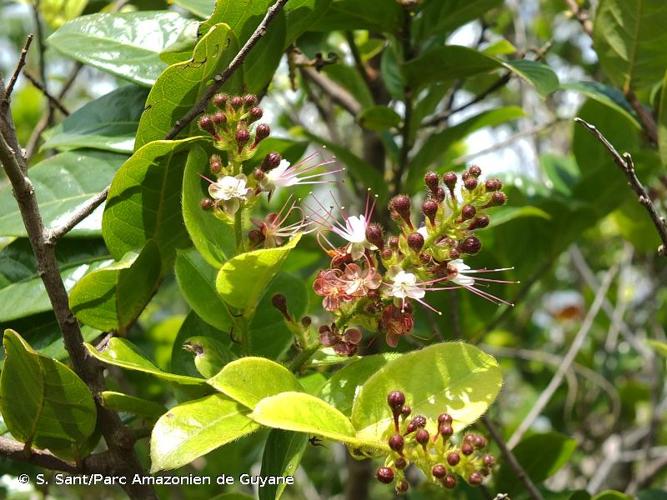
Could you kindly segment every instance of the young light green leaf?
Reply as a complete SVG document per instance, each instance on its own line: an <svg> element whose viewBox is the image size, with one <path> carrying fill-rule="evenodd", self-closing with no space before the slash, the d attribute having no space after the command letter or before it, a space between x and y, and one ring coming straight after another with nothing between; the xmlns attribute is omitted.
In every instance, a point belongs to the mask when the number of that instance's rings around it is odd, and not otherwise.
<svg viewBox="0 0 667 500"><path fill-rule="evenodd" d="M206 336L194 336L186 340L183 344L183 349L194 354L194 361L197 371L204 377L209 378L219 373L224 366L233 361L235 357L228 346L217 340Z"/></svg>
<svg viewBox="0 0 667 500"><path fill-rule="evenodd" d="M262 399L284 392L302 392L303 389L297 379L287 368L269 359L257 357L244 357L226 365L219 373L208 380L209 385L231 398L253 410Z"/></svg>
<svg viewBox="0 0 667 500"><path fill-rule="evenodd" d="M125 332L128 326L133 323L151 299L160 282L160 254L156 244L150 239L140 253L130 252L121 260L88 274L75 285L70 294L70 307L78 319L85 324L103 331L114 331Z"/></svg>
<svg viewBox="0 0 667 500"><path fill-rule="evenodd" d="M170 372L197 377L201 375L194 361L197 353L194 353L185 346L186 342L194 338L198 340L202 337L212 340L223 345L226 349L231 350L231 346L232 342L229 334L218 330L202 320L193 310L185 318L177 335L173 342L170 366Z"/></svg>
<svg viewBox="0 0 667 500"><path fill-rule="evenodd" d="M653 349L655 352L664 357L667 358L667 344L666 342L662 342L657 340L650 339L646 341Z"/></svg>
<svg viewBox="0 0 667 500"><path fill-rule="evenodd" d="M272 429L267 439L262 458L262 464L260 475L277 477L294 476L307 445L309 439L307 434L285 431L278 429ZM278 485L268 485L259 489L259 500L279 500L286 488L286 484L280 484Z"/></svg>
<svg viewBox="0 0 667 500"><path fill-rule="evenodd" d="M105 189L111 181L115 173L128 156L118 154L88 150L83 150L57 154L30 167L30 176L34 189L38 193L40 212L46 226L52 228L58 226L65 220L81 205ZM0 189L0 236L10 236L23 237L27 236L10 184L5 184ZM70 234L80 236L100 236L102 208L100 208L75 227Z"/></svg>
<svg viewBox="0 0 667 500"><path fill-rule="evenodd" d="M77 18L67 23L49 37L46 43L64 55L140 85L151 86L166 66L159 58L159 53L177 41L183 31L195 28L197 24L173 12L151 12L98 13Z"/></svg>
<svg viewBox="0 0 667 500"><path fill-rule="evenodd" d="M158 420L153 429L151 439L151 473L178 468L215 449L253 432L260 427L246 416L249 410L220 394L216 394L181 404L171 409Z"/></svg>
<svg viewBox="0 0 667 500"><path fill-rule="evenodd" d="M88 103L67 117L59 124L44 133L45 141L41 148L43 150L49 149L68 150L86 148L96 149L129 154L133 153L136 132L148 93L145 88L130 85L126 85Z"/></svg>
<svg viewBox="0 0 667 500"><path fill-rule="evenodd" d="M209 176L208 155L202 145L195 145L189 152L185 166L182 190L182 212L186 229L194 245L205 261L212 266L219 268L227 259L227 255L233 255L235 247L235 239L233 227L219 219L209 212L202 210L200 203L203 197L208 197L207 187L209 183L200 176Z"/></svg>
<svg viewBox="0 0 667 500"><path fill-rule="evenodd" d="M663 29L667 20L667 3L650 0L601 0L596 10L593 37L594 45L601 67L612 82L623 90L632 89L641 91L649 88L662 79L667 65L667 52L663 49L667 43L667 32Z"/></svg>
<svg viewBox="0 0 667 500"><path fill-rule="evenodd" d="M38 354L13 330L5 330L3 341L6 357L0 380L0 403L5 424L14 437L23 442L31 442L39 448L48 448L53 452L65 458L79 458L80 448L93 433L96 421L96 410L92 395L83 381L70 369L62 363Z"/></svg>
<svg viewBox="0 0 667 500"><path fill-rule="evenodd" d="M105 349L100 352L93 346L89 344L84 344L91 355L106 364L117 366L130 370L138 371L150 374L167 381L187 385L198 385L207 383L204 379L164 372L158 368L141 353L137 347L127 340L113 336L109 341Z"/></svg>
<svg viewBox="0 0 667 500"><path fill-rule="evenodd" d="M317 397L301 392L283 392L261 400L249 416L253 420L265 426L286 430L317 435L331 439L354 445L363 445L355 436L355 430L348 418L332 406ZM377 447L382 447L380 442Z"/></svg>
<svg viewBox="0 0 667 500"><path fill-rule="evenodd" d="M104 391L100 393L103 406L114 411L130 413L138 416L150 418L157 418L166 412L166 408L162 405L153 401L113 391Z"/></svg>
<svg viewBox="0 0 667 500"><path fill-rule="evenodd" d="M247 316L255 310L259 301L269 284L279 271L289 253L299 242L301 235L297 234L287 243L281 247L269 249L262 249L244 253L237 256L226 262L221 268L216 281L216 287L221 297L231 306L243 311Z"/></svg>
<svg viewBox="0 0 667 500"><path fill-rule="evenodd" d="M446 412L453 416L455 430L459 430L473 422L483 414L496 397L502 384L501 371L495 359L472 345L451 342L429 346L419 351L410 352L387 364L365 382L354 401L352 412L352 422L357 430L359 438L366 440L380 440L382 435L391 425L392 417L386 402L387 393L396 390L403 391L415 414L423 415L435 422L439 414Z"/></svg>
<svg viewBox="0 0 667 500"><path fill-rule="evenodd" d="M138 149L152 141L161 140L169 131L175 122L183 116L195 103L214 75L222 71L238 51L238 43L235 35L226 24L214 25L198 42L190 59L170 66L160 75L151 90L139 123L136 140L136 148ZM242 72L235 74L224 88L239 89L242 84ZM190 130L196 129L196 124L191 124Z"/></svg>
<svg viewBox="0 0 667 500"><path fill-rule="evenodd" d="M233 323L227 306L218 295L215 286L217 271L207 263L195 249L190 249L179 251L175 263L175 275L182 294L186 301L200 318L221 331L228 331Z"/></svg>
<svg viewBox="0 0 667 500"><path fill-rule="evenodd" d="M148 144L137 151L121 167L112 181L104 212L102 224L104 240L115 259L120 259L128 252L142 248L149 239L153 239L158 246L163 264L163 273L167 269L175 257L176 249L187 247L189 240L182 220L180 195L183 176L183 168L189 147L201 140L200 136L176 141L156 141Z"/></svg>
<svg viewBox="0 0 667 500"><path fill-rule="evenodd" d="M322 399L333 406L346 415L350 415L352 410L354 399L365 382L375 373L389 362L401 356L396 353L384 353L386 354L370 355L353 361L346 366L335 372L321 390L320 395Z"/></svg>
<svg viewBox="0 0 667 500"><path fill-rule="evenodd" d="M379 131L389 130L390 129L396 127L400 124L401 118L395 111L388 107L384 106L373 106L362 110L357 119L361 126L370 130Z"/></svg>
<svg viewBox="0 0 667 500"><path fill-rule="evenodd" d="M530 206L523 206L519 207L513 206L503 206L494 211L493 224L494 227L504 223L506 223L518 218L527 217L539 217L547 220L551 218L551 215L538 207Z"/></svg>
<svg viewBox="0 0 667 500"><path fill-rule="evenodd" d="M538 484L550 477L566 464L574 452L577 445L576 440L555 432L535 434L522 440L512 451L516 458L533 482ZM498 481L497 488L513 496L523 491L523 483L511 472L511 468L503 461L497 475Z"/></svg>

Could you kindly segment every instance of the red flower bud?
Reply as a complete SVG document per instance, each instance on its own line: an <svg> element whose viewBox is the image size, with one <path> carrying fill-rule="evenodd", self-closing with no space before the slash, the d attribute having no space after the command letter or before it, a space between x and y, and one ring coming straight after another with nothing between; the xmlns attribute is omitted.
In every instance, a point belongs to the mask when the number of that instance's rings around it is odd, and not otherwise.
<svg viewBox="0 0 667 500"><path fill-rule="evenodd" d="M217 107L220 108L224 107L224 106L228 100L229 96L227 94L219 93L220 94L215 94L212 99L213 104Z"/></svg>
<svg viewBox="0 0 667 500"><path fill-rule="evenodd" d="M481 168L480 167L476 165L472 165L468 170L469 175L476 178L480 176L482 172Z"/></svg>
<svg viewBox="0 0 667 500"><path fill-rule="evenodd" d="M451 192L453 192L453 190L457 182L457 175L453 172L448 172L443 175L443 181L450 191Z"/></svg>
<svg viewBox="0 0 667 500"><path fill-rule="evenodd" d="M266 172L278 166L282 160L282 156L277 152L273 152L267 154L263 160L261 165L261 169Z"/></svg>
<svg viewBox="0 0 667 500"><path fill-rule="evenodd" d="M383 231L382 226L376 223L372 223L368 225L365 233L367 241L374 245L380 249L382 249L384 245L383 235Z"/></svg>
<svg viewBox="0 0 667 500"><path fill-rule="evenodd" d="M482 245L480 240L474 236L470 236L463 241L459 246L459 250L464 253L471 254L477 254L480 250Z"/></svg>
<svg viewBox="0 0 667 500"><path fill-rule="evenodd" d="M435 218L438 208L438 203L433 200L426 200L422 207L422 211L432 224L435 224Z"/></svg>
<svg viewBox="0 0 667 500"><path fill-rule="evenodd" d="M211 117L206 114L199 119L198 124L201 129L215 136L216 134L215 126Z"/></svg>
<svg viewBox="0 0 667 500"><path fill-rule="evenodd" d="M258 101L256 96L251 94L249 94L243 97L243 103L248 107L254 107L257 103Z"/></svg>
<svg viewBox="0 0 667 500"><path fill-rule="evenodd" d="M200 203L201 208L205 210L210 210L214 205L214 201L209 198L203 198Z"/></svg>
<svg viewBox="0 0 667 500"><path fill-rule="evenodd" d="M476 211L475 207L469 204L467 204L462 207L461 211L461 215L463 219L463 220L467 220L471 219L475 216L476 212Z"/></svg>
<svg viewBox="0 0 667 500"><path fill-rule="evenodd" d="M434 193L435 193L438 187L439 183L439 178L437 174L434 172L430 171L426 173L424 177L424 181L427 187Z"/></svg>
<svg viewBox="0 0 667 500"><path fill-rule="evenodd" d="M468 177L464 182L464 186L467 190L471 191L473 190L477 187L478 183L477 179L473 177Z"/></svg>
<svg viewBox="0 0 667 500"><path fill-rule="evenodd" d="M440 464L435 464L432 468L431 472L434 477L438 479L440 479L444 478L447 473L447 471L444 465Z"/></svg>
<svg viewBox="0 0 667 500"><path fill-rule="evenodd" d="M394 479L394 473L392 469L388 467L381 467L377 469L376 476L379 481L383 483L388 484L392 483Z"/></svg>

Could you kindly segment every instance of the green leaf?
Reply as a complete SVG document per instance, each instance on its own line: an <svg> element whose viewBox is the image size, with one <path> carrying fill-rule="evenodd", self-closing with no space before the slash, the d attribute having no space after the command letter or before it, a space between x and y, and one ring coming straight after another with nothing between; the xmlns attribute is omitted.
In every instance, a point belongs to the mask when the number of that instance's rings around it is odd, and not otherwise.
<svg viewBox="0 0 667 500"><path fill-rule="evenodd" d="M214 26L198 42L190 59L170 66L160 75L151 90L139 123L136 141L137 150L152 141L163 139L173 126L195 103L204 90L209 86L213 76L225 69L238 50L238 43L235 36L227 25L219 24ZM235 74L225 88L237 90L242 82L242 72ZM189 130L196 131L196 123L190 125Z"/></svg>
<svg viewBox="0 0 667 500"><path fill-rule="evenodd" d="M663 49L667 43L667 32L663 29L667 20L667 3L653 0L601 0L596 10L593 38L595 49L602 68L611 81L624 91L628 89L646 90L662 79L667 65L667 52Z"/></svg>
<svg viewBox="0 0 667 500"><path fill-rule="evenodd" d="M182 196L182 210L185 226L194 245L206 262L218 269L227 259L227 255L233 255L235 248L235 239L233 227L217 218L209 212L202 210L200 203L203 197L208 196L207 189L208 183L201 176L208 176L208 156L205 150L199 145L195 145L190 151L185 166L185 172L183 177Z"/></svg>
<svg viewBox="0 0 667 500"><path fill-rule="evenodd" d="M333 375L321 390L320 395L322 399L333 406L346 415L350 415L352 410L354 399L359 390L368 379L376 372L392 360L396 359L401 355L394 353L386 353L375 355L365 356L362 358L354 361L334 373Z"/></svg>
<svg viewBox="0 0 667 500"><path fill-rule="evenodd" d="M258 403L264 398L291 391L301 392L304 390L294 375L285 367L268 359L257 357L244 357L228 364L216 375L207 381L212 387L251 409L255 408Z"/></svg>
<svg viewBox="0 0 667 500"><path fill-rule="evenodd" d="M352 421L361 439L378 441L391 424L392 418L386 403L387 393L396 390L403 391L415 414L423 415L435 422L439 414L446 412L453 416L453 429L459 430L472 423L484 413L497 396L502 383L501 371L495 359L472 345L461 343L445 343L426 347L421 350L405 354L398 359L388 363L374 374L362 387L355 400L352 411Z"/></svg>
<svg viewBox="0 0 667 500"><path fill-rule="evenodd" d="M658 142L660 157L663 166L667 166L667 71L663 77L662 92L661 90L658 118Z"/></svg>
<svg viewBox="0 0 667 500"><path fill-rule="evenodd" d="M638 129L640 126L635 117L632 108L621 91L614 87L611 87L602 83L593 81L580 81L561 84L560 88L564 90L569 90L577 92L602 104L606 105L622 114L628 119L636 123Z"/></svg>
<svg viewBox="0 0 667 500"><path fill-rule="evenodd" d="M121 260L88 274L72 289L69 300L72 311L81 322L103 331L117 331L123 333L138 317L151 299L159 284L161 271L159 250L153 241L149 240L140 253L130 252Z"/></svg>
<svg viewBox="0 0 667 500"><path fill-rule="evenodd" d="M173 3L178 6L190 12L196 16L200 18L205 18L211 15L214 9L215 5L215 0L174 0Z"/></svg>
<svg viewBox="0 0 667 500"><path fill-rule="evenodd" d="M229 335L218 330L206 323L196 315L195 311L191 311L185 318L177 335L173 342L170 369L171 372L197 377L201 375L195 363L196 353L195 349L190 350L184 346L189 340L196 339L195 343L202 337L218 342L223 345L228 349L230 349L231 340Z"/></svg>
<svg viewBox="0 0 667 500"><path fill-rule="evenodd" d="M236 402L231 400L220 394L216 394L179 405L171 409L158 420L153 429L151 439L151 473L178 468L211 451L257 430L259 426L247 417L248 410Z"/></svg>
<svg viewBox="0 0 667 500"><path fill-rule="evenodd" d="M160 59L159 53L177 41L183 31L192 29L197 25L174 12L151 12L99 13L80 17L67 23L49 37L47 41L48 45L64 55L119 77L144 86L151 86L166 66Z"/></svg>
<svg viewBox="0 0 667 500"><path fill-rule="evenodd" d="M388 107L384 106L374 106L362 110L357 119L361 126L370 130L379 131L388 130L396 127L400 124L401 118L395 111Z"/></svg>
<svg viewBox="0 0 667 500"><path fill-rule="evenodd" d="M332 0L326 14L308 29L312 31L322 31L327 32L339 30L367 30L375 32L396 33L400 25L402 18L401 8L395 0L376 0L369 2L354 0Z"/></svg>
<svg viewBox="0 0 667 500"><path fill-rule="evenodd" d="M294 476L302 457L308 443L308 435L300 433L285 431L278 429L272 429L267 439L262 458L262 464L260 475L266 477L270 476L275 477L279 477ZM286 484L270 484L258 489L259 496L259 500L279 500L286 488Z"/></svg>
<svg viewBox="0 0 667 500"><path fill-rule="evenodd" d="M529 217L538 217L547 220L551 218L551 215L545 211L537 207L531 206L523 206L519 207L511 206L505 206L501 207L498 207L494 212L492 223L495 226L511 221L518 218Z"/></svg>
<svg viewBox="0 0 667 500"><path fill-rule="evenodd" d="M594 496L591 500L631 500L632 497L621 492L613 490L606 490L599 493Z"/></svg>
<svg viewBox="0 0 667 500"><path fill-rule="evenodd" d="M93 346L89 344L84 344L91 355L106 364L117 366L130 370L146 373L167 381L187 385L199 385L207 382L203 379L165 372L158 368L141 353L137 347L127 340L113 336L110 340L104 350L100 352Z"/></svg>
<svg viewBox="0 0 667 500"><path fill-rule="evenodd" d="M662 356L667 358L667 343L655 340L650 339L646 341L654 350L657 353Z"/></svg>
<svg viewBox="0 0 667 500"><path fill-rule="evenodd" d="M80 447L94 431L96 420L96 410L92 395L83 381L67 366L59 362L38 354L13 330L5 330L3 341L6 357L0 380L0 403L5 424L14 437L22 442L30 442L38 448L48 448L55 453L66 458L79 458Z"/></svg>
<svg viewBox="0 0 667 500"><path fill-rule="evenodd" d="M219 330L225 331L229 330L233 322L227 306L217 293L215 284L217 271L206 262L196 250L190 249L178 252L175 264L175 274L180 289L186 301L199 317Z"/></svg>
<svg viewBox="0 0 667 500"><path fill-rule="evenodd" d="M162 405L153 401L113 391L104 391L100 393L102 400L102 405L111 410L118 412L124 412L143 417L152 418L157 418L166 412L166 408Z"/></svg>
<svg viewBox="0 0 667 500"><path fill-rule="evenodd" d="M533 86L543 98L558 89L559 85L558 78L551 68L545 64L529 60L518 60L506 61L489 56L479 51L462 46L448 45L448 46L433 48L417 58L404 64L403 69L407 84L415 90L433 82L448 82L490 72L505 67Z"/></svg>
<svg viewBox="0 0 667 500"><path fill-rule="evenodd" d="M59 124L44 133L45 141L41 149L56 149L64 151L73 149L88 148L129 154L133 153L136 132L147 95L146 88L128 85L124 86L88 103L67 117Z"/></svg>
<svg viewBox="0 0 667 500"><path fill-rule="evenodd" d="M291 0L285 4L283 11L285 12L287 23L287 31L285 39L286 47L295 40L303 33L311 30L311 26L319 20L326 16L332 0Z"/></svg>
<svg viewBox="0 0 667 500"><path fill-rule="evenodd" d="M149 239L153 239L158 246L163 264L163 272L167 269L175 257L176 250L188 246L189 241L182 218L180 197L184 163L190 146L200 141L200 136L176 141L156 141L148 144L137 151L121 167L112 181L104 212L102 224L104 239L112 255L119 260L128 252L142 248Z"/></svg>
<svg viewBox="0 0 667 500"><path fill-rule="evenodd" d="M355 435L355 431L349 419L336 409L315 396L300 392L284 392L261 400L249 416L256 422L269 427L298 432L318 435L334 440L356 445L360 444Z"/></svg>
<svg viewBox="0 0 667 500"><path fill-rule="evenodd" d="M523 110L515 106L508 106L484 111L456 125L429 136L411 161L408 177L407 185L415 189L429 166L445 155L450 148L473 132L486 127L499 125L524 116Z"/></svg>
<svg viewBox="0 0 667 500"><path fill-rule="evenodd" d="M4 323L52 310L52 306L39 274L32 249L27 239L18 239L0 251L0 322ZM63 239L56 248L56 257L66 290L70 290L78 280L108 262L109 256L101 240L85 240Z"/></svg>
<svg viewBox="0 0 667 500"><path fill-rule="evenodd" d="M213 338L205 336L195 336L187 339L183 345L183 349L193 353L195 366L197 370L203 377L208 378L212 377L218 373L224 366L233 361L235 357L227 345Z"/></svg>
<svg viewBox="0 0 667 500"><path fill-rule="evenodd" d="M576 441L561 434L553 432L532 435L524 439L512 450L516 458L528 475L534 482L539 484L554 474L567 463L575 450L577 445ZM523 484L512 472L509 466L504 461L497 474L497 489L513 496L523 491Z"/></svg>
<svg viewBox="0 0 667 500"><path fill-rule="evenodd" d="M256 250L238 255L225 263L220 270L216 282L216 287L221 297L231 306L244 312L247 317L254 311L261 297L272 280L276 275L290 252L299 242L301 235L297 234L285 245L277 248Z"/></svg>
<svg viewBox="0 0 667 500"><path fill-rule="evenodd" d="M465 24L476 19L484 16L489 10L502 5L503 0L448 0L446 1L430 1L424 3L419 19L415 22L414 31L418 34L418 38L423 39L433 35L444 35Z"/></svg>
<svg viewBox="0 0 667 500"><path fill-rule="evenodd" d="M108 186L116 172L127 156L118 154L88 150L82 150L59 154L38 163L30 168L30 178L38 198L39 207L45 225L50 228L56 227L69 218L74 211L92 197L98 194ZM26 231L10 186L6 184L0 188L0 236L27 237ZM100 208L75 227L69 235L84 236L100 236L100 217L102 209Z"/></svg>

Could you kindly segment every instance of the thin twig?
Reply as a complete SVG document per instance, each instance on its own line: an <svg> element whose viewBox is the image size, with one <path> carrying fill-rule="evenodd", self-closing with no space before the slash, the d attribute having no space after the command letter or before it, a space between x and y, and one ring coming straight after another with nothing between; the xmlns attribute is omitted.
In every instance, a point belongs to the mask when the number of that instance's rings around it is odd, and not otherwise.
<svg viewBox="0 0 667 500"><path fill-rule="evenodd" d="M361 111L362 107L353 95L344 88L315 69L311 67L300 67L300 71L303 76L316 85L336 103L353 116L356 116Z"/></svg>
<svg viewBox="0 0 667 500"><path fill-rule="evenodd" d="M34 36L33 34L29 34L27 37L22 50L21 51L18 62L14 71L8 82L5 93L2 100L8 103L18 78L22 70L26 63L27 54L33 40Z"/></svg>
<svg viewBox="0 0 667 500"><path fill-rule="evenodd" d="M654 145L658 145L658 128L655 119L651 113L640 101L632 89L628 88L625 92L625 96L631 106L635 112L642 126L643 130L650 142Z"/></svg>
<svg viewBox="0 0 667 500"><path fill-rule="evenodd" d="M580 24L585 33L592 37L593 29L593 24L587 11L583 9L578 5L576 0L565 0L566 3L573 16Z"/></svg>
<svg viewBox="0 0 667 500"><path fill-rule="evenodd" d="M56 241L72 230L77 225L87 217L106 200L109 192L109 185L101 192L87 200L82 204L69 216L68 220L61 224L61 225L46 232L45 239L47 245L54 245Z"/></svg>
<svg viewBox="0 0 667 500"><path fill-rule="evenodd" d="M543 496L536 487L524 469L518 461L504 440L500 432L485 414L481 419L494 440L497 444L504 459L513 471L516 476L524 485L529 496L534 500L543 500Z"/></svg>
<svg viewBox="0 0 667 500"><path fill-rule="evenodd" d="M565 375L569 369L583 345L598 313L603 303L605 297L613 278L618 268L614 267L608 271L602 284L598 290L592 305L573 340L571 345L563 359L563 361L547 386L542 392L528 414L517 428L509 440L507 445L511 448L515 447L521 439L527 430L531 427L535 420L542 412L562 382Z"/></svg>
<svg viewBox="0 0 667 500"><path fill-rule="evenodd" d="M168 140L174 138L200 114L205 110L210 100L241 65L252 49L267 32L267 29L272 20L277 16L288 0L278 0L267 10L266 14L253 33L236 55L224 71L214 76L213 82L193 107L180 119L176 121L173 127L164 138Z"/></svg>
<svg viewBox="0 0 667 500"><path fill-rule="evenodd" d="M642 184L636 174L634 163L631 155L627 152L621 155L615 148L597 128L577 116L574 120L584 126L607 150L616 164L627 177L628 183L638 198L639 203L646 209L657 231L662 243L658 249L658 254L662 256L667 255L667 224L664 217L659 214L658 210L652 201L646 189Z"/></svg>
<svg viewBox="0 0 667 500"><path fill-rule="evenodd" d="M69 116L70 113L60 101L57 97L52 95L43 84L38 81L31 73L24 69L23 73L26 78L38 89L41 91L44 96L48 99L52 106L57 108L62 113L66 116Z"/></svg>

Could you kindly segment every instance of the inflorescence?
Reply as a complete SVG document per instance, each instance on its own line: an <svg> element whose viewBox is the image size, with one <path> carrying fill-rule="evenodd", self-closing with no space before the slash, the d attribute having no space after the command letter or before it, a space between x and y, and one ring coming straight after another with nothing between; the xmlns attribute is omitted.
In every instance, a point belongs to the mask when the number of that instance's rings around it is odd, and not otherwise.
<svg viewBox="0 0 667 500"><path fill-rule="evenodd" d="M449 489L455 488L461 476L469 485L479 486L490 473L496 461L493 456L483 451L487 446L487 441L483 436L469 432L457 440L454 435L454 421L451 415L444 413L439 415L436 422L429 422L426 417L419 415L411 416L412 410L406 403L405 394L399 391L393 391L388 394L387 401L392 413L393 422L387 432L387 442L391 451L387 457L383 466L377 469L376 477L381 483L393 484L397 493L405 493L409 487L404 471L410 464L414 464L423 471L430 480ZM428 432L427 427L433 430Z"/></svg>

